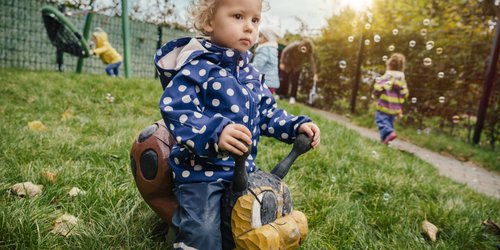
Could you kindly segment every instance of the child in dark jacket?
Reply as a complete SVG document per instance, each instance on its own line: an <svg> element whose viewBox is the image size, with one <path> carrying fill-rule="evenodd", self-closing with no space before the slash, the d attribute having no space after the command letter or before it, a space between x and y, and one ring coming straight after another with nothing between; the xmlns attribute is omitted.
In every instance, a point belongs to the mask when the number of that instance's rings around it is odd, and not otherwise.
<svg viewBox="0 0 500 250"><path fill-rule="evenodd" d="M192 9L196 28L210 38L183 38L171 41L158 50L155 57L155 62L164 91L159 104L162 116L167 126L178 143L171 149L169 163L174 175L174 192L180 205L173 216L172 223L177 230L174 249L221 249L220 212L222 194L232 179L235 162L230 155L242 155L250 149L250 154L246 161L247 172L257 171L255 161L260 135L272 137L287 143L292 143L300 132L312 138L311 147L316 148L320 142L320 130L308 117L292 115L277 107L273 96L263 81L263 76L249 64L251 57L249 50L256 42L262 7L262 0L196 0Z"/></svg>

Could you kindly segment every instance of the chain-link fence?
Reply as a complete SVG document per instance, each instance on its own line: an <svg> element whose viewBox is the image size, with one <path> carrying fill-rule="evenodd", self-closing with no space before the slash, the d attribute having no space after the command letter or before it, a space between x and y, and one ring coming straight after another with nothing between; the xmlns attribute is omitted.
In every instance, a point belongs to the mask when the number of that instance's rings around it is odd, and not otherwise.
<svg viewBox="0 0 500 250"><path fill-rule="evenodd" d="M31 69L57 70L56 58L56 48L52 46L46 32L40 11L43 6L54 4L41 0L0 0L0 67L11 67ZM159 28L162 35L161 44L178 37L189 36L193 34L186 31L157 26L153 24L139 22L134 20L130 20L131 56L130 60L132 76L153 77L155 73L153 62L153 56L157 48ZM122 22L120 17L112 17L95 13L92 24L92 30L96 27L100 27L107 32L110 43L123 56ZM104 66L98 57L92 57L84 60L83 73L104 74ZM75 71L78 58L64 53L64 71ZM85 21L85 14L67 17L81 34L82 34Z"/></svg>

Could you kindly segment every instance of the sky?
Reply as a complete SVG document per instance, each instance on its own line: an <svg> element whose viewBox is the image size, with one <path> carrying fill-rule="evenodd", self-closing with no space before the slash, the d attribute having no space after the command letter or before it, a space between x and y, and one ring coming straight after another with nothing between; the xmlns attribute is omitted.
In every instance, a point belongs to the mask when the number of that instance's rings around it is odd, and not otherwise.
<svg viewBox="0 0 500 250"><path fill-rule="evenodd" d="M357 9L362 7L363 4L370 0L266 0L270 8L269 10L263 13L263 24L271 24L280 26L282 32L288 31L292 33L298 33L300 26L299 18L306 24L310 34L318 34L321 29L326 27L327 19L340 10L343 6L350 5ZM186 0L171 0L179 12L179 17L186 17L185 11L190 2Z"/></svg>

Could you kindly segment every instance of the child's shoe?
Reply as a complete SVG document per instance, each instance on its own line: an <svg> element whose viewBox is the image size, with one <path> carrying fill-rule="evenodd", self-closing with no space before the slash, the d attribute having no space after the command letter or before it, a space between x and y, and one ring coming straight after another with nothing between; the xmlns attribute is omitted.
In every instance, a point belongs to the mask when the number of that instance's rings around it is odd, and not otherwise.
<svg viewBox="0 0 500 250"><path fill-rule="evenodd" d="M389 142L394 140L395 138L396 140L397 135L395 131L392 132L387 136L383 142L383 144L386 144L386 146Z"/></svg>

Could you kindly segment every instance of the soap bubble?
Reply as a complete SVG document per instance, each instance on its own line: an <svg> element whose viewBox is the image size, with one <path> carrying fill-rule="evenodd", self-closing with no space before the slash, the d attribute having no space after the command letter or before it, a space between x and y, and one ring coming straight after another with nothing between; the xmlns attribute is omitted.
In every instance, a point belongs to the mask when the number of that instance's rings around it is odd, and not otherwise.
<svg viewBox="0 0 500 250"><path fill-rule="evenodd" d="M428 19L424 19L423 21L423 25L428 26L430 24L430 20Z"/></svg>
<svg viewBox="0 0 500 250"><path fill-rule="evenodd" d="M440 96L438 100L440 104L441 103L444 103L445 101L445 97L444 96Z"/></svg>
<svg viewBox="0 0 500 250"><path fill-rule="evenodd" d="M383 61L387 61L388 57L387 55L384 55L382 58Z"/></svg>
<svg viewBox="0 0 500 250"><path fill-rule="evenodd" d="M431 50L433 49L435 44L434 41L427 41L426 44L426 48L427 50Z"/></svg>
<svg viewBox="0 0 500 250"><path fill-rule="evenodd" d="M412 103L417 103L417 98L416 97L412 97L411 100Z"/></svg>
<svg viewBox="0 0 500 250"><path fill-rule="evenodd" d="M387 192L383 194L383 199L384 201L388 201L390 198L390 196Z"/></svg>
<svg viewBox="0 0 500 250"><path fill-rule="evenodd" d="M452 122L455 124L456 124L460 122L460 116L456 115L455 114L452 118Z"/></svg>
<svg viewBox="0 0 500 250"><path fill-rule="evenodd" d="M341 60L340 62L339 60L339 66L341 69L345 69L347 66L347 64L345 60Z"/></svg>
<svg viewBox="0 0 500 250"><path fill-rule="evenodd" d="M438 78L442 79L442 77L443 79L445 75L444 72L439 72L438 74Z"/></svg>
<svg viewBox="0 0 500 250"><path fill-rule="evenodd" d="M399 30L397 29L393 29L392 32L392 34L396 36L397 34L398 36Z"/></svg>
<svg viewBox="0 0 500 250"><path fill-rule="evenodd" d="M410 42L409 40L409 45L410 47L414 47L416 45L416 41L412 40Z"/></svg>
<svg viewBox="0 0 500 250"><path fill-rule="evenodd" d="M423 61L424 66L431 66L432 64L432 59L430 58L425 58Z"/></svg>
<svg viewBox="0 0 500 250"><path fill-rule="evenodd" d="M374 42L378 43L379 42L381 41L381 38L377 33L374 37Z"/></svg>
<svg viewBox="0 0 500 250"><path fill-rule="evenodd" d="M388 48L389 51L394 51L395 50L395 46L394 45L390 45Z"/></svg>
<svg viewBox="0 0 500 250"><path fill-rule="evenodd" d="M368 39L367 38L364 42L364 43L366 46L370 45L370 40Z"/></svg>
<svg viewBox="0 0 500 250"><path fill-rule="evenodd" d="M371 28L371 24L370 23L366 23L365 25L365 29L367 29L367 30Z"/></svg>
<svg viewBox="0 0 500 250"><path fill-rule="evenodd" d="M440 47L436 49L436 53L438 54L442 54L443 52L443 48Z"/></svg>
<svg viewBox="0 0 500 250"><path fill-rule="evenodd" d="M427 34L427 29L422 29L421 28L420 33L422 36L426 36Z"/></svg>
<svg viewBox="0 0 500 250"><path fill-rule="evenodd" d="M455 74L458 72L454 69L456 68L451 68L450 70L450 74Z"/></svg>
<svg viewBox="0 0 500 250"><path fill-rule="evenodd" d="M354 40L354 36L349 36L348 39L349 42L353 42Z"/></svg>

